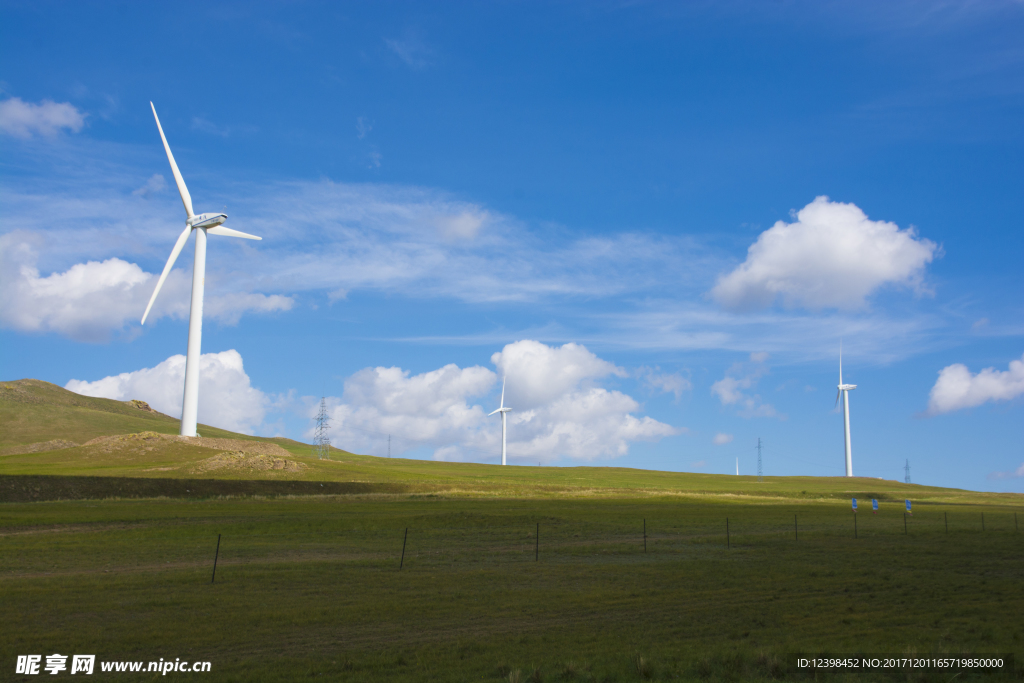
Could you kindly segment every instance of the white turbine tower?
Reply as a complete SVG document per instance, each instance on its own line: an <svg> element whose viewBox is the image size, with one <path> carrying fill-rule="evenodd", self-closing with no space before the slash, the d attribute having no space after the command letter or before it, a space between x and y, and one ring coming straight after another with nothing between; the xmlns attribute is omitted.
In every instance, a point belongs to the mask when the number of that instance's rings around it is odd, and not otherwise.
<svg viewBox="0 0 1024 683"><path fill-rule="evenodd" d="M489 416L499 413L501 414L502 434L502 441L501 464L506 466L506 413L510 411L511 407L505 407L503 402L505 386L505 378L503 378L503 382L501 398L499 408L488 415Z"/></svg>
<svg viewBox="0 0 1024 683"><path fill-rule="evenodd" d="M848 391L858 388L855 384L844 384L842 377L842 347L840 350L839 373L839 381L836 402L837 407L841 396L843 400L844 420L845 448L845 457L846 477L853 477L852 466L852 455L849 412L849 402Z"/></svg>
<svg viewBox="0 0 1024 683"><path fill-rule="evenodd" d="M196 238L184 390L180 434L184 436L196 436L199 375L206 254L206 234L229 236L260 240L260 237L222 227L227 215L223 213L212 213L194 214L190 195L170 149L156 113L151 101L153 113L187 216L184 230L179 236L160 277L142 319L144 323L163 284L191 233L195 232Z"/></svg>

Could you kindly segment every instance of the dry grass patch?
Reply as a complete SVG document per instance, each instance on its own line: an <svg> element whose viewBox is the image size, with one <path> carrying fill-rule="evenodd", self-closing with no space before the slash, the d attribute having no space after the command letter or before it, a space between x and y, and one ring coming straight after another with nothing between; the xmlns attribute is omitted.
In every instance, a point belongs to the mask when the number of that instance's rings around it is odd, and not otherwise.
<svg viewBox="0 0 1024 683"><path fill-rule="evenodd" d="M270 471L297 472L307 469L308 465L289 459L245 451L237 451L223 452L194 464L188 471L193 474L200 474L217 470L222 471L247 472L266 472Z"/></svg>

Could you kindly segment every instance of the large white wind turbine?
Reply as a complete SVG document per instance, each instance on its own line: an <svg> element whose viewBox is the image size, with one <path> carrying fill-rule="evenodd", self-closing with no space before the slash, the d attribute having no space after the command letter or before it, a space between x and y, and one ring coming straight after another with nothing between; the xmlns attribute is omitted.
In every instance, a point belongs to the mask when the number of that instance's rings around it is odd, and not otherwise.
<svg viewBox="0 0 1024 683"><path fill-rule="evenodd" d="M852 456L849 411L849 402L848 391L858 388L855 384L844 384L842 377L842 348L840 348L839 373L839 381L836 402L837 407L841 396L843 399L845 446L845 457L846 477L853 477L852 466Z"/></svg>
<svg viewBox="0 0 1024 683"><path fill-rule="evenodd" d="M503 384L500 404L498 409L497 409L488 415L489 416L499 413L501 414L502 432L502 441L501 464L506 466L506 413L510 411L511 407L505 407L503 402L505 386L505 378L503 378Z"/></svg>
<svg viewBox="0 0 1024 683"><path fill-rule="evenodd" d="M151 102L153 113L187 216L184 230L179 236L160 277L142 319L144 323L163 284L191 233L195 232L196 238L184 391L180 433L184 436L196 436L199 375L206 254L206 234L230 236L258 240L257 236L222 227L228 216L224 213L212 213L194 214L190 195L167 142L154 106Z"/></svg>

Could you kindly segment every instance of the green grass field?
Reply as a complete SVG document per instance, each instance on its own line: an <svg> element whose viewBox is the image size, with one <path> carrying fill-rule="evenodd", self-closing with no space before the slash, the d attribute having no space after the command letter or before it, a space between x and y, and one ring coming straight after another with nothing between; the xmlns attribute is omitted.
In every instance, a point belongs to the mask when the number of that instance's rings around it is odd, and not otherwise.
<svg viewBox="0 0 1024 683"><path fill-rule="evenodd" d="M469 681L816 680L793 665L793 653L1015 654L1016 666L994 677L976 672L817 674L817 680L1022 680L1024 658L1024 538L1015 525L1024 521L1024 496L923 487L872 479L732 477L605 468L526 468L379 459L340 452L329 462L312 460L305 445L274 439L302 469L195 469L219 451L170 440L136 437L104 450L93 445L0 455L0 479L73 481L85 476L217 482L360 482L374 492L357 495L233 497L173 493L173 497L0 502L0 660L5 680L38 680L12 674L18 654L97 654L97 661L209 660L211 673L99 673L95 678L144 681L180 677L214 681ZM144 431L174 433L175 421L116 402L63 395L60 388L40 383L0 391L0 445L9 450L58 439L81 444L96 437ZM27 411L61 416L61 430L40 432ZM862 499L855 538L849 496ZM201 427L203 437L253 439ZM904 522L902 498L914 500L914 515ZM218 535L221 539L215 584L210 581ZM872 496L882 500L881 514L866 512Z"/></svg>

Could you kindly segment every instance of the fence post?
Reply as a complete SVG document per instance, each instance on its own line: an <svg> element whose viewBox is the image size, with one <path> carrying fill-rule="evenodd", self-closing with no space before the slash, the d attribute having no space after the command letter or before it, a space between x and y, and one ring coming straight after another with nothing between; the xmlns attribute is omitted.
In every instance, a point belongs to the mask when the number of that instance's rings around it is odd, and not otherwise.
<svg viewBox="0 0 1024 683"><path fill-rule="evenodd" d="M408 533L408 528L406 528L403 540L403 545L401 558L400 565L400 571L404 565L404 556L406 548L407 537Z"/></svg>
<svg viewBox="0 0 1024 683"><path fill-rule="evenodd" d="M903 514L904 518L905 534L905 535L908 533L907 528L907 515L905 511Z"/></svg>
<svg viewBox="0 0 1024 683"><path fill-rule="evenodd" d="M536 526L536 531L535 552L535 561L539 561L539 521Z"/></svg>
<svg viewBox="0 0 1024 683"><path fill-rule="evenodd" d="M647 544L646 525L646 521L644 518L643 525L643 533L644 549L645 555L647 552Z"/></svg>
<svg viewBox="0 0 1024 683"><path fill-rule="evenodd" d="M213 570L211 578L211 583L215 583L215 576L218 558L219 558L219 546L221 538L221 534L218 534L218 539L215 554L215 561L213 566Z"/></svg>
<svg viewBox="0 0 1024 683"><path fill-rule="evenodd" d="M857 527L857 516L855 512L853 516L854 518L855 536L855 540L858 536Z"/></svg>
<svg viewBox="0 0 1024 683"><path fill-rule="evenodd" d="M729 526L729 521L728 516L726 520L727 526L727 549L731 549L731 544Z"/></svg>

